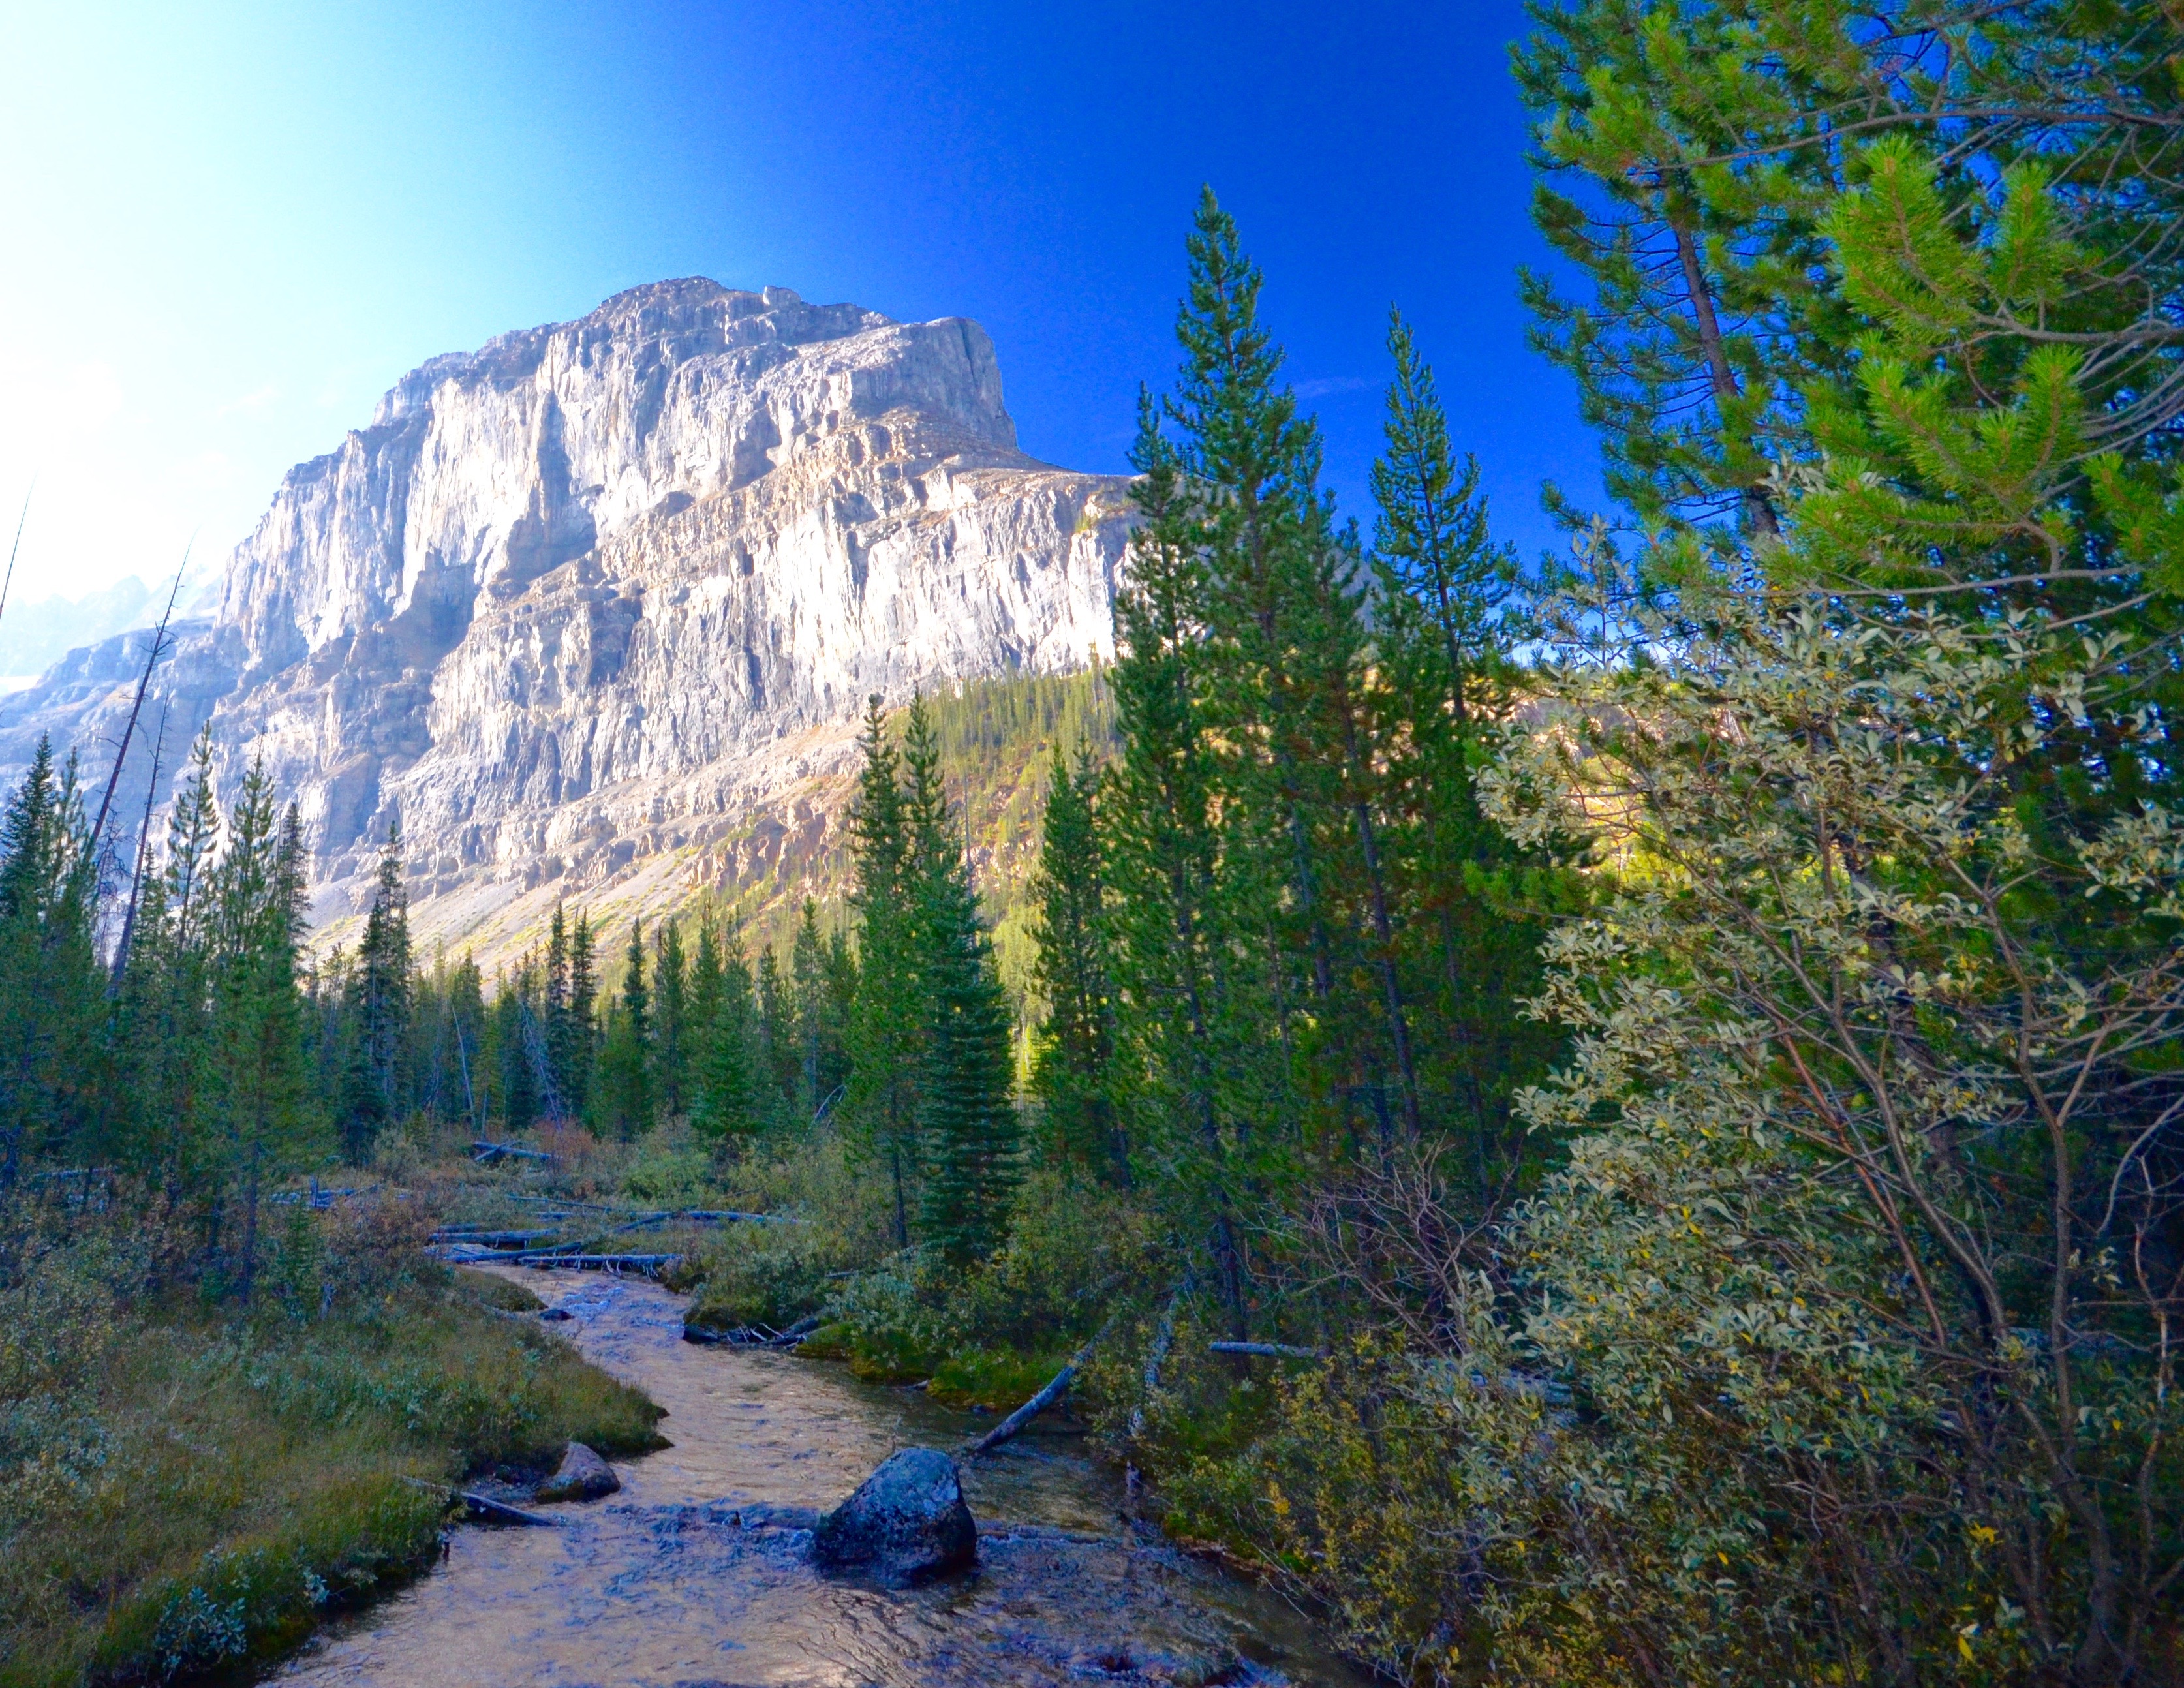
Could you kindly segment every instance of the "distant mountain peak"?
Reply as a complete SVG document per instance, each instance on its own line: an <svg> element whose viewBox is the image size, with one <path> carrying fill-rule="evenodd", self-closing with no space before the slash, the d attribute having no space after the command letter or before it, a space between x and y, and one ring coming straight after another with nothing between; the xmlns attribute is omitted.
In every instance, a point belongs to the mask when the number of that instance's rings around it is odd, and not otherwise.
<svg viewBox="0 0 2184 1688"><path fill-rule="evenodd" d="M210 720L225 781L259 755L306 821L323 919L352 911L391 822L402 822L424 932L493 942L561 893L670 900L751 859L746 827L783 793L843 766L866 694L904 698L914 682L1076 668L1111 642L1111 602L1129 522L1123 482L1042 466L1018 452L990 340L967 319L904 324L850 304L815 305L781 286L749 292L690 276L623 290L580 319L501 335L475 351L432 359L394 384L368 426L289 473L259 526L228 560L214 623L195 627L158 677L172 744ZM118 644L0 704L0 772L22 764L42 729L103 765L126 703L130 649Z"/></svg>

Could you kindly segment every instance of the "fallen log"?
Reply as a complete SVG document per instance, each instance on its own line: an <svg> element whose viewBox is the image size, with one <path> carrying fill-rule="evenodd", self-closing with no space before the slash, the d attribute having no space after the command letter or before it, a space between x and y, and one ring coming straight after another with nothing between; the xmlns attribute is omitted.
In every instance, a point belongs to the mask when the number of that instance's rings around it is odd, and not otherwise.
<svg viewBox="0 0 2184 1688"><path fill-rule="evenodd" d="M1133 1410L1128 1423L1128 1435L1134 1443L1143 1435L1145 1407L1159 1387L1164 1363L1173 1345L1177 1318L1184 1300L1193 1284L1188 1273L1183 1281L1174 1289L1155 1331L1143 1368L1141 1397Z"/></svg>
<svg viewBox="0 0 2184 1688"><path fill-rule="evenodd" d="M1272 1357L1318 1360L1326 1357L1323 1351L1279 1343L1228 1340L1215 1340L1208 1344L1211 1352Z"/></svg>
<svg viewBox="0 0 2184 1688"><path fill-rule="evenodd" d="M406 1475L400 1479L412 1486L437 1493L463 1504L466 1514L476 1521L532 1527L556 1527L559 1521L553 1517L532 1513L473 1491L454 1488Z"/></svg>
<svg viewBox="0 0 2184 1688"><path fill-rule="evenodd" d="M471 1147L473 1161L482 1164L492 1164L503 1158L512 1157L535 1161L551 1165L557 1158L549 1152L514 1145L499 1144L480 1139L473 1141Z"/></svg>
<svg viewBox="0 0 2184 1688"><path fill-rule="evenodd" d="M1114 1322L1112 1317L1045 1386L989 1432L965 1447L967 1457L982 1455L1018 1435L1031 1420L1061 1398Z"/></svg>
<svg viewBox="0 0 2184 1688"><path fill-rule="evenodd" d="M800 1345L805 1338L815 1332L824 1321L823 1315L813 1314L797 1321L789 1327L767 1340L767 1346L788 1347Z"/></svg>
<svg viewBox="0 0 2184 1688"><path fill-rule="evenodd" d="M652 1275L682 1257L678 1254L567 1254L554 1252L513 1254L501 1253L499 1258L543 1271L565 1267L582 1270L603 1270L611 1272L634 1270Z"/></svg>
<svg viewBox="0 0 2184 1688"><path fill-rule="evenodd" d="M799 1320L785 1329L779 1330L761 1323L719 1331L685 1323L683 1339L694 1344L774 1348L796 1346L824 1321L819 1314Z"/></svg>

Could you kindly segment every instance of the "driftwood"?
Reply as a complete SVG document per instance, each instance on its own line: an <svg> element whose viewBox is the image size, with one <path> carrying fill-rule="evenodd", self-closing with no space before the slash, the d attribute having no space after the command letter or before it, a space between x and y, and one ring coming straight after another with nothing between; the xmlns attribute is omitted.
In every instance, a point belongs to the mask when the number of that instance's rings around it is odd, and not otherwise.
<svg viewBox="0 0 2184 1688"><path fill-rule="evenodd" d="M965 1447L967 1456L980 1456L1016 1436L1039 1413L1059 1401L1113 1323L1112 1316L1044 1388L987 1434Z"/></svg>
<svg viewBox="0 0 2184 1688"><path fill-rule="evenodd" d="M190 554L187 546L164 611L156 630L125 724L114 765L91 833L86 854L96 861L99 844L153 673L165 646L167 631Z"/></svg>
<svg viewBox="0 0 2184 1688"><path fill-rule="evenodd" d="M499 1144L482 1139L473 1141L471 1147L473 1161L481 1164L493 1164L504 1158L510 1157L536 1161L548 1164L554 1164L556 1157L548 1152L514 1145Z"/></svg>
<svg viewBox="0 0 2184 1688"><path fill-rule="evenodd" d="M1173 1345L1177 1318L1183 1301L1192 1286L1188 1274L1173 1292L1150 1343L1143 1371L1141 1396L1128 1420L1128 1437L1134 1442L1143 1435L1145 1406L1158 1390L1165 1362Z"/></svg>
<svg viewBox="0 0 2184 1688"><path fill-rule="evenodd" d="M676 1253L638 1254L574 1254L526 1251L521 1253L501 1253L501 1258L543 1271L566 1267L581 1270L603 1270L616 1273L624 1270L635 1270L651 1275L682 1257Z"/></svg>
<svg viewBox="0 0 2184 1688"><path fill-rule="evenodd" d="M440 1494L462 1504L468 1516L481 1522L534 1527L556 1527L559 1521L553 1517L532 1513L480 1494L406 1476L400 1479L410 1485Z"/></svg>
<svg viewBox="0 0 2184 1688"><path fill-rule="evenodd" d="M799 1320L788 1328L777 1330L762 1322L719 1331L684 1325L684 1340L696 1344L752 1347L785 1348L796 1346L823 1322L822 1315L811 1315Z"/></svg>
<svg viewBox="0 0 2184 1688"><path fill-rule="evenodd" d="M1219 1353L1271 1357L1318 1360L1326 1357L1323 1351L1286 1344L1230 1340L1216 1340L1208 1344L1210 1351Z"/></svg>

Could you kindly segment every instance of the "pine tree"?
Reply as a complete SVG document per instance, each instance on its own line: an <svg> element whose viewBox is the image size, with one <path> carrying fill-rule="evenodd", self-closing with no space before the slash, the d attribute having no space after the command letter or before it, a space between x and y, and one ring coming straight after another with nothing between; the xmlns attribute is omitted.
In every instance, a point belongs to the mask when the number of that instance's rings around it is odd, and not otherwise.
<svg viewBox="0 0 2184 1688"><path fill-rule="evenodd" d="M381 1131L406 1117L410 1102L414 968L401 868L399 825L391 827L355 964L354 1047L348 1063L344 1130L345 1150L352 1164L363 1165Z"/></svg>
<svg viewBox="0 0 2184 1688"><path fill-rule="evenodd" d="M1436 940L1411 951L1412 994L1430 1010L1421 1059L1440 1127L1468 1139L1478 1205L1489 1204L1517 1170L1518 1153L1510 1110L1516 1089L1538 1078L1556 1045L1549 1028L1511 1010L1537 990L1542 923L1521 913L1525 884L1536 892L1545 857L1520 854L1480 813L1474 783L1487 756L1484 737L1509 705L1507 631L1504 616L1515 582L1515 558L1492 541L1475 461L1457 467L1433 376L1401 316L1391 315L1388 344L1396 370L1386 398L1385 448L1370 476L1376 504L1374 616L1379 673L1396 715L1381 735L1382 809L1390 815L1390 873L1408 884L1400 900L1419 914L1418 936Z"/></svg>
<svg viewBox="0 0 2184 1688"><path fill-rule="evenodd" d="M73 760L57 772L49 742L42 738L31 766L0 819L0 1193L14 1187L26 1159L64 1149L87 1114L86 1059L99 1009L87 974L98 967L92 934L96 887Z"/></svg>
<svg viewBox="0 0 2184 1688"><path fill-rule="evenodd" d="M654 1009L655 1025L653 1067L655 1097L670 1117L680 1117L688 1111L688 1078L689 1066L688 1007L688 975L679 926L671 921L663 922L658 933L654 967Z"/></svg>
<svg viewBox="0 0 2184 1688"><path fill-rule="evenodd" d="M1131 462L1139 476L1131 493L1143 521L1133 538L1130 571L1114 604L1118 656L1112 676L1123 751L1107 775L1111 797L1100 804L1113 908L1120 1039L1143 1085L1141 1117L1161 1151L1162 1193L1187 1234L1209 1238L1231 1337L1246 1336L1245 1295L1222 1084L1230 1033L1223 980L1225 900L1217 889L1213 755L1201 715L1203 590L1195 514L1176 452L1160 432L1158 408L1143 394Z"/></svg>
<svg viewBox="0 0 2184 1688"><path fill-rule="evenodd" d="M723 961L708 926L700 929L701 978L711 978L705 995L713 1000L713 1017L706 1039L701 1091L692 1123L699 1135L716 1145L716 1153L733 1159L764 1132L768 1114L761 1093L758 1017L752 975L738 944L730 941Z"/></svg>
<svg viewBox="0 0 2184 1688"><path fill-rule="evenodd" d="M899 777L900 755L889 733L878 694L869 697L860 748L863 760L850 824L855 881L851 901L859 918L860 979L850 1028L850 1089L847 1111L858 1138L888 1168L892 1197L892 1225L897 1247L909 1246L909 1209L918 1173L918 1088L924 998L917 972L917 923L910 831Z"/></svg>
<svg viewBox="0 0 2184 1688"><path fill-rule="evenodd" d="M460 1090L460 1116L471 1130L482 1134L490 1092L488 1058L488 1018L481 974L474 960L466 953L448 973L443 996L449 1044Z"/></svg>
<svg viewBox="0 0 2184 1688"><path fill-rule="evenodd" d="M698 926L698 937L691 961L685 1012L688 1028L690 1105L694 1115L699 1106L710 1054L710 1040L722 1006L722 962L712 919L701 916Z"/></svg>
<svg viewBox="0 0 2184 1688"><path fill-rule="evenodd" d="M794 1113L801 1070L800 1042L792 990L783 977L777 955L770 949L760 952L755 974L762 1090L769 1117L778 1121Z"/></svg>
<svg viewBox="0 0 2184 1688"><path fill-rule="evenodd" d="M607 1123L619 1140L630 1142L650 1128L652 1116L650 1079L652 1033L650 993L647 984L641 922L633 920L619 996L610 1016L600 1058L600 1101Z"/></svg>
<svg viewBox="0 0 2184 1688"><path fill-rule="evenodd" d="M214 1085L227 1176L236 1188L242 1215L237 1289L242 1301L250 1301L256 1276L262 1189L267 1179L282 1175L319 1149L304 1044L304 1002L297 984L295 956L305 928L306 859L296 809L276 822L273 790L261 759L253 763L231 811L228 846L218 866L214 889L221 932L214 1000Z"/></svg>
<svg viewBox="0 0 2184 1688"><path fill-rule="evenodd" d="M597 999L598 992L593 933L588 911L579 911L569 931L566 1033L567 1040L566 1079L569 1088L563 1099L571 1118L588 1118L598 1051Z"/></svg>
<svg viewBox="0 0 2184 1688"><path fill-rule="evenodd" d="M979 915L967 856L944 804L939 805L932 832L917 838L920 976L928 1004L918 1117L928 1174L921 1202L921 1237L950 1262L967 1263L989 1255L1006 1234L1013 1195L1019 1179L1019 1128L1013 1101L1010 1009ZM907 760L915 768L928 741L914 704Z"/></svg>
<svg viewBox="0 0 2184 1688"><path fill-rule="evenodd" d="M1031 1086L1043 1105L1050 1153L1061 1162L1126 1185L1129 1179L1128 1158L1116 1100L1114 1000L1105 891L1106 875L1094 811L1100 775L1088 747L1081 747L1073 772L1056 747L1054 754L1039 861L1031 888L1038 911L1033 931L1038 951L1034 976L1048 1014L1035 1047Z"/></svg>

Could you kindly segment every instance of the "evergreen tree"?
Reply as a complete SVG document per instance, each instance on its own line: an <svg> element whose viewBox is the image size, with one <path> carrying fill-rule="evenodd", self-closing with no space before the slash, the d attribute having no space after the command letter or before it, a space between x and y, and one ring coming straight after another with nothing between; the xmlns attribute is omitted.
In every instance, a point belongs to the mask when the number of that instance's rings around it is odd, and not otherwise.
<svg viewBox="0 0 2184 1688"><path fill-rule="evenodd" d="M481 974L474 960L466 954L448 972L442 993L447 1037L460 1089L450 1091L450 1097L460 1099L460 1117L472 1131L482 1134L491 1097L488 1056L488 1018Z"/></svg>
<svg viewBox="0 0 2184 1688"><path fill-rule="evenodd" d="M1013 1101L1010 1009L978 913L968 861L944 804L937 803L928 826L916 836L919 972L927 1005L919 1117L927 1177L921 1202L921 1236L951 1263L967 1263L989 1255L1006 1234L1011 1202L1019 1178L1019 1128ZM916 772L931 742L920 704L913 702L905 760Z"/></svg>
<svg viewBox="0 0 2184 1688"><path fill-rule="evenodd" d="M242 1301L250 1301L256 1277L262 1190L267 1179L284 1175L320 1152L304 1042L304 1004L297 983L296 956L305 922L306 860L296 810L276 822L273 789L261 758L252 765L230 814L227 846L216 871L214 891L220 931L214 991L214 1086L226 1171L242 1212L236 1288Z"/></svg>
<svg viewBox="0 0 2184 1688"><path fill-rule="evenodd" d="M1518 1171L1521 1154L1510 1114L1515 1090L1542 1072L1556 1045L1550 1028L1509 1011L1538 990L1537 950L1546 930L1535 914L1547 858L1518 852L1480 813L1474 781L1488 755L1485 736L1511 707L1507 608L1515 582L1515 559L1491 540L1475 461L1457 467L1433 376L1400 316L1392 315L1388 343L1396 372L1386 398L1385 448L1370 476L1376 504L1374 618L1379 678L1391 705L1378 758L1391 876L1405 883L1398 900L1422 916L1409 959L1412 994L1432 1010L1421 1056L1427 1091L1440 1124L1467 1139L1479 1207L1493 1201ZM1554 876L1546 901L1569 889L1566 876Z"/></svg>
<svg viewBox="0 0 2184 1688"><path fill-rule="evenodd" d="M1054 755L1039 861L1031 888L1037 911L1033 932L1038 951L1034 976L1048 1014L1035 1048L1032 1087L1043 1105L1050 1153L1061 1161L1123 1184L1129 1180L1128 1158L1116 1101L1114 1002L1103 864L1095 808L1100 775L1088 747L1081 747L1073 772L1056 749Z"/></svg>
<svg viewBox="0 0 2184 1688"><path fill-rule="evenodd" d="M98 990L88 984L88 972L98 967L92 933L96 886L73 760L57 771L49 742L42 738L30 768L0 818L0 1192L14 1188L26 1159L64 1150L86 1113L89 1044L98 1015Z"/></svg>
<svg viewBox="0 0 2184 1688"><path fill-rule="evenodd" d="M707 1072L712 1030L720 1017L723 978L721 952L710 917L700 917L690 965L685 1012L688 1028L690 1106L694 1116L699 1108Z"/></svg>
<svg viewBox="0 0 2184 1688"><path fill-rule="evenodd" d="M499 1115L510 1134L519 1134L530 1129L543 1112L541 1008L543 990L538 967L528 960L511 977L502 977L491 1008L495 1071L499 1081Z"/></svg>
<svg viewBox="0 0 2184 1688"><path fill-rule="evenodd" d="M568 932L566 1034L566 1041L564 1103L572 1118L588 1118L598 1050L597 998L598 990L593 933L588 912L580 911Z"/></svg>
<svg viewBox="0 0 2184 1688"><path fill-rule="evenodd" d="M1188 1234L1208 1237L1230 1335L1247 1335L1243 1273L1220 1072L1228 1064L1223 900L1217 888L1214 760L1198 705L1202 685L1201 576L1191 502L1176 452L1160 432L1157 407L1144 395L1131 461L1139 476L1131 493L1143 521L1133 539L1129 574L1115 600L1117 660L1112 677L1123 751L1107 775L1112 796L1104 803L1106 861L1113 889L1120 1037L1141 1087L1142 1117L1162 1151L1162 1192Z"/></svg>
<svg viewBox="0 0 2184 1688"><path fill-rule="evenodd" d="M399 825L391 827L352 977L355 996L354 1046L349 1060L345 1101L344 1149L352 1164L364 1165L381 1130L404 1119L409 1109L413 1013L414 964L408 926L406 894L402 883Z"/></svg>
<svg viewBox="0 0 2184 1688"><path fill-rule="evenodd" d="M770 949L760 953L755 970L755 994L762 1090L768 1117L780 1120L794 1112L801 1072L800 1045L792 990L783 979L777 955Z"/></svg>
<svg viewBox="0 0 2184 1688"><path fill-rule="evenodd" d="M769 1111L761 1097L760 1034L754 980L738 944L730 941L722 961L709 927L703 927L699 941L700 977L710 980L704 995L715 1003L711 1024L706 1039L702 1089L692 1123L700 1136L716 1144L717 1153L732 1159L762 1134Z"/></svg>
<svg viewBox="0 0 2184 1688"><path fill-rule="evenodd" d="M848 1110L858 1138L887 1167L892 1196L892 1226L897 1247L909 1246L909 1208L918 1174L918 1088L925 1000L916 969L919 911L916 907L911 838L899 778L900 755L889 733L878 694L869 697L860 749L863 760L850 823L855 884L851 899L860 922L859 983L850 1027L850 1089Z"/></svg>
<svg viewBox="0 0 2184 1688"><path fill-rule="evenodd" d="M650 1074L652 1061L651 997L645 977L645 955L640 921L632 920L619 998L610 1017L599 1061L600 1101L608 1125L618 1139L629 1142L649 1129L652 1121Z"/></svg>
<svg viewBox="0 0 2184 1688"><path fill-rule="evenodd" d="M653 1056L654 1096L670 1117L680 1117L688 1111L688 1077L689 1069L688 975L679 926L671 920L662 923L658 933L654 966L654 996L655 1040Z"/></svg>

